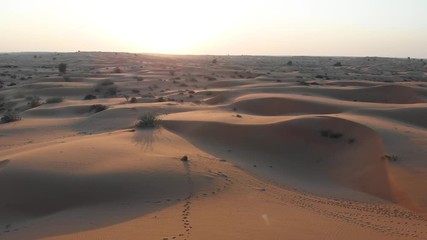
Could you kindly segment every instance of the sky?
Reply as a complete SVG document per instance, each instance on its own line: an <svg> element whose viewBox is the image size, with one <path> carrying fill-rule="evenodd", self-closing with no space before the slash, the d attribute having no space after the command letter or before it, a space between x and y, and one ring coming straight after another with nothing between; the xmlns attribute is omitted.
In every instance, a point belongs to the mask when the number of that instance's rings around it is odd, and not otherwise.
<svg viewBox="0 0 427 240"><path fill-rule="evenodd" d="M55 52L98 51L187 54L280 55L333 56L373 56L427 58L427 0L217 0L213 1L195 0L122 0L118 1L96 0L0 0L0 52L27 52L48 51Z"/></svg>

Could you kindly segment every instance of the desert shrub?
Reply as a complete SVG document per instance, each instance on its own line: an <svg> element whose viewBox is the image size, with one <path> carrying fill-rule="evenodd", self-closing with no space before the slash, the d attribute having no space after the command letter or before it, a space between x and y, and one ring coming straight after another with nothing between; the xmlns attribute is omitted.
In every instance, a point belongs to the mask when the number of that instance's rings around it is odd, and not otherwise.
<svg viewBox="0 0 427 240"><path fill-rule="evenodd" d="M288 61L287 64L287 66L292 66L293 64L293 62L292 61Z"/></svg>
<svg viewBox="0 0 427 240"><path fill-rule="evenodd" d="M31 107L29 108L34 108L39 106L42 105L42 102L40 98L41 97L35 96L31 97L30 97L26 100L30 100L29 101L27 104Z"/></svg>
<svg viewBox="0 0 427 240"><path fill-rule="evenodd" d="M60 73L66 73L67 64L63 63L61 63L58 65L58 69Z"/></svg>
<svg viewBox="0 0 427 240"><path fill-rule="evenodd" d="M334 65L334 66L339 67L343 66L342 65L341 62L336 62Z"/></svg>
<svg viewBox="0 0 427 240"><path fill-rule="evenodd" d="M93 104L95 105L91 105L90 108L90 112L95 112L95 113L103 111L107 109L108 107L106 105L98 104Z"/></svg>
<svg viewBox="0 0 427 240"><path fill-rule="evenodd" d="M329 138L336 139L340 138L344 135L341 133L334 132L330 130L322 130L321 132L320 130L321 136Z"/></svg>
<svg viewBox="0 0 427 240"><path fill-rule="evenodd" d="M385 155L381 158L388 160L389 161L395 162L399 160L398 156L393 154L391 155Z"/></svg>
<svg viewBox="0 0 427 240"><path fill-rule="evenodd" d="M12 112L14 111L10 111L6 113L1 117L0 122L3 123L7 123L21 120L21 118L18 113Z"/></svg>
<svg viewBox="0 0 427 240"><path fill-rule="evenodd" d="M85 96L83 100L92 100L97 98L95 95L89 94Z"/></svg>
<svg viewBox="0 0 427 240"><path fill-rule="evenodd" d="M113 73L122 73L122 71L119 67L115 67L113 70Z"/></svg>
<svg viewBox="0 0 427 240"><path fill-rule="evenodd" d="M297 82L299 83L297 84L304 86L311 86L309 85L311 84L306 81L302 80Z"/></svg>
<svg viewBox="0 0 427 240"><path fill-rule="evenodd" d="M97 86L100 87L114 85L114 82L111 80L108 79L104 80L98 83Z"/></svg>
<svg viewBox="0 0 427 240"><path fill-rule="evenodd" d="M144 79L144 78L139 76L135 76L134 79L136 79L138 81L143 81Z"/></svg>
<svg viewBox="0 0 427 240"><path fill-rule="evenodd" d="M55 103L59 103L63 101L63 98L61 97L50 97L52 98L47 98L46 101L46 103L50 104Z"/></svg>
<svg viewBox="0 0 427 240"><path fill-rule="evenodd" d="M105 89L105 94L103 94L107 97L113 96L117 95L117 87L115 86L111 86Z"/></svg>
<svg viewBox="0 0 427 240"><path fill-rule="evenodd" d="M108 80L104 80L98 83L94 91L100 93L104 93L102 94L106 97L115 96L117 93L117 87L112 80L106 79Z"/></svg>
<svg viewBox="0 0 427 240"><path fill-rule="evenodd" d="M212 76L205 76L205 78L209 81L213 81L217 80L217 78Z"/></svg>
<svg viewBox="0 0 427 240"><path fill-rule="evenodd" d="M140 90L136 89L132 89L132 91L131 89L132 93L140 93Z"/></svg>
<svg viewBox="0 0 427 240"><path fill-rule="evenodd" d="M341 133L330 133L329 138L338 139L336 138L340 138L344 135Z"/></svg>
<svg viewBox="0 0 427 240"><path fill-rule="evenodd" d="M130 100L130 103L136 103L137 101L136 97L132 97Z"/></svg>
<svg viewBox="0 0 427 240"><path fill-rule="evenodd" d="M151 113L147 113L139 118L139 119L135 125L135 127L143 129L146 128L153 128L157 126L158 126L160 120L159 119L157 115Z"/></svg>

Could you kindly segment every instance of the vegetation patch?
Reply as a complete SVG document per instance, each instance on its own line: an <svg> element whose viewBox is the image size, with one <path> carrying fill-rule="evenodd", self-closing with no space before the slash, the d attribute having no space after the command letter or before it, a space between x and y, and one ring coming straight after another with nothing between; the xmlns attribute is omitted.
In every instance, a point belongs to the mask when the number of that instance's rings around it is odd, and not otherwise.
<svg viewBox="0 0 427 240"><path fill-rule="evenodd" d="M382 158L382 159L387 160L391 162L395 162L399 160L398 156L393 154L389 155L384 155Z"/></svg>
<svg viewBox="0 0 427 240"><path fill-rule="evenodd" d="M21 118L18 113L12 112L14 111L10 111L6 113L1 117L0 122L2 123L6 123L13 122L21 120Z"/></svg>
<svg viewBox="0 0 427 240"><path fill-rule="evenodd" d="M90 112L95 112L95 113L103 111L107 109L108 107L106 105L98 104L93 104L95 105L91 105L90 108Z"/></svg>
<svg viewBox="0 0 427 240"><path fill-rule="evenodd" d="M64 63L60 63L58 66L58 69L60 73L65 74L66 72L67 66L68 65Z"/></svg>
<svg viewBox="0 0 427 240"><path fill-rule="evenodd" d="M334 132L331 130L323 130L321 131L320 132L322 137L330 138L334 139L338 139L342 137L343 135L342 133Z"/></svg>
<svg viewBox="0 0 427 240"><path fill-rule="evenodd" d="M42 105L42 101L41 101L40 97L36 96L32 96L34 97L30 97L26 99L30 102L26 103L28 104L30 108L34 108L39 106Z"/></svg>
<svg viewBox="0 0 427 240"><path fill-rule="evenodd" d="M96 96L92 94L90 94L86 95L83 99L84 100L92 100L98 98Z"/></svg>
<svg viewBox="0 0 427 240"><path fill-rule="evenodd" d="M160 122L160 120L156 114L148 113L139 118L139 119L135 125L136 128L142 129L153 128L158 126Z"/></svg>

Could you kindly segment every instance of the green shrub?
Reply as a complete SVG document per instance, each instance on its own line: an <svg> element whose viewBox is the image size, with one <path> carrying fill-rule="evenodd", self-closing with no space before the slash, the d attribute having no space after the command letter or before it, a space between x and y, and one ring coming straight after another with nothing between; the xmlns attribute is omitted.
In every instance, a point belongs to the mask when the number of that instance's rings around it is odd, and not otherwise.
<svg viewBox="0 0 427 240"><path fill-rule="evenodd" d="M160 120L159 119L157 115L151 113L147 113L139 118L138 122L135 125L135 127L143 129L148 128L153 128L157 126L158 126Z"/></svg>

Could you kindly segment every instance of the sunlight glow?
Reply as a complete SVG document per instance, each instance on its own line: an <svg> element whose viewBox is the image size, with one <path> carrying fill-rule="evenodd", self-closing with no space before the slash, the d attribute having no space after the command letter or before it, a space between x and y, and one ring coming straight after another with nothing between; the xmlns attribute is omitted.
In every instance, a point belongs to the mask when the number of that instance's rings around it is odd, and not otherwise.
<svg viewBox="0 0 427 240"><path fill-rule="evenodd" d="M117 11L116 4L104 4L102 8L102 12L97 13L97 17L88 20L93 23L96 28L101 29L111 37L117 38L129 45L129 48L153 52L184 53L191 52L193 48L202 43L218 37L228 29L232 24L221 9L221 5L215 4L208 4L195 0L189 0L185 1L174 1L165 3L165 1L129 1L125 11ZM94 3L90 3L86 8L95 9L99 6Z"/></svg>
<svg viewBox="0 0 427 240"><path fill-rule="evenodd" d="M427 9L427 0L361 0L357 1L351 0L218 0L214 1L186 0L177 1L173 0L123 0L119 1L85 0L66 1L62 0L2 0L0 11L0 51L69 51L84 50L172 53L185 54L249 54L272 55L321 55L374 56L427 57L427 49L423 46L427 39L427 22L425 16Z"/></svg>

